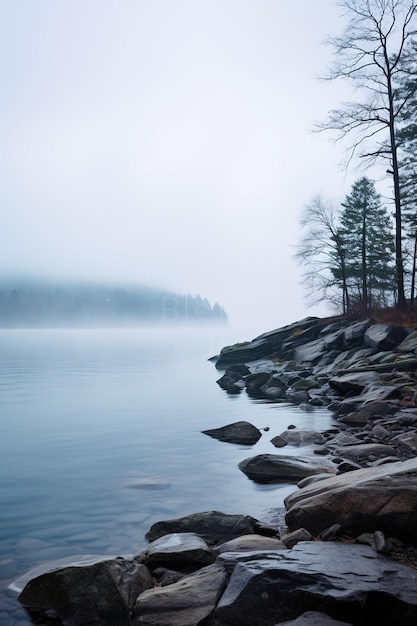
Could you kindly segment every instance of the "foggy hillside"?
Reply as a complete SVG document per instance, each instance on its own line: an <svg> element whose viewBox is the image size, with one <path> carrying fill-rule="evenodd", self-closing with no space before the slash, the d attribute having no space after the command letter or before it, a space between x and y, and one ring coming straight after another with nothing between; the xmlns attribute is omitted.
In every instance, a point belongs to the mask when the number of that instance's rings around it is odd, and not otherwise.
<svg viewBox="0 0 417 626"><path fill-rule="evenodd" d="M88 283L51 282L38 280L0 280L0 327L94 326L131 324L132 325L148 322L173 323L177 322L200 323L225 323L228 317L222 307L216 302L213 306L199 295L185 295L166 290L144 286L123 286Z"/></svg>

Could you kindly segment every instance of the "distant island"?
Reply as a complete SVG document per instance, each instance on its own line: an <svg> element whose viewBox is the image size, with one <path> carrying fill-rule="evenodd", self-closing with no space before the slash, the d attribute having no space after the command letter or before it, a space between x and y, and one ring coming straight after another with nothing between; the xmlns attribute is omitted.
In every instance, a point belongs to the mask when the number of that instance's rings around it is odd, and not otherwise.
<svg viewBox="0 0 417 626"><path fill-rule="evenodd" d="M222 307L216 302L213 306L199 295L185 295L162 289L146 286L128 286L99 284L91 282L78 282L39 280L12 280L0 279L0 327L5 328L44 327L100 326L139 325L145 323L159 323L163 324L184 323L196 324L207 323L223 324L227 322L227 315Z"/></svg>

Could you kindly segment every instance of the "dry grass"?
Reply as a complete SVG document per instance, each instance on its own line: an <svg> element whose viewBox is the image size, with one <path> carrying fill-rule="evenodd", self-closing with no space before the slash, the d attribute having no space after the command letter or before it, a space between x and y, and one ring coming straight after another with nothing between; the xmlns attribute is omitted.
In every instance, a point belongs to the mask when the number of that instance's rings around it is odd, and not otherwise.
<svg viewBox="0 0 417 626"><path fill-rule="evenodd" d="M342 315L326 318L326 324L345 319L354 321L369 318L373 320L377 323L417 329L417 306L415 303L404 311L400 311L393 307L387 308L377 308L365 311L358 311L351 315Z"/></svg>

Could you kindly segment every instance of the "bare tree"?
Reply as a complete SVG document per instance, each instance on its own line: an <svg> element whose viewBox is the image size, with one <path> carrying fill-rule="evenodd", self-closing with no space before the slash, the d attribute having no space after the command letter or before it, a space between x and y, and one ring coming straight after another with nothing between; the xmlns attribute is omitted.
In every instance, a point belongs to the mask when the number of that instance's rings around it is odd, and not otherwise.
<svg viewBox="0 0 417 626"><path fill-rule="evenodd" d="M353 140L348 149L348 162L355 156L369 159L373 163L381 159L388 159L389 165L387 172L392 176L395 207L395 241L397 304L400 309L405 308L404 275L402 244L402 225L399 169L397 151L397 121L408 98L403 92L401 99L396 87L403 69L401 62L407 40L416 33L413 29L417 10L417 2L413 0L340 0L337 4L344 9L347 24L342 36L328 38L327 43L333 47L336 60L329 70L327 80L345 79L355 86L355 100L344 103L340 109L330 111L327 119L318 129L336 131L336 140L352 136Z"/></svg>
<svg viewBox="0 0 417 626"><path fill-rule="evenodd" d="M321 196L317 196L305 207L299 223L303 229L303 236L297 247L296 259L299 264L303 266L303 282L307 288L307 296L310 302L315 303L325 300L329 301L340 306L340 296L336 295L336 290L342 289L342 308L344 313L349 311L350 306L346 272L346 263L343 243L336 215L336 210L330 201L323 200Z"/></svg>

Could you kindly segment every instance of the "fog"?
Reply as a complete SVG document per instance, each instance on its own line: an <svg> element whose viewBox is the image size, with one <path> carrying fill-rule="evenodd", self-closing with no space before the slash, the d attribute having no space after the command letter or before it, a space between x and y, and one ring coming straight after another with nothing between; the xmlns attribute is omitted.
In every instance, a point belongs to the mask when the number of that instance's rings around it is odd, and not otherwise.
<svg viewBox="0 0 417 626"><path fill-rule="evenodd" d="M309 315L328 313L326 306L307 308L294 255L299 235L298 219L304 205L317 194L341 199L348 193L355 173L341 169L342 146L335 145L325 136L311 132L314 124L340 103L345 86L319 81L331 60L331 51L322 42L326 34L338 34L344 25L334 0L125 0L41 0L4 0L0 5L1 76L0 157L2 224L0 231L0 263L3 275L48 276L150 285L199 295L225 308L231 324L244 327L256 334Z"/></svg>

